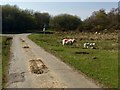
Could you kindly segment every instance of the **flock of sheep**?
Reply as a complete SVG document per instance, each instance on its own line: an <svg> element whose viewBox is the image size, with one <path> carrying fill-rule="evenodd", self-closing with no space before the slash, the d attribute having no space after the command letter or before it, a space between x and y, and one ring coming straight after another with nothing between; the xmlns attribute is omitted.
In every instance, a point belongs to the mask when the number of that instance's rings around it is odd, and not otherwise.
<svg viewBox="0 0 120 90"><path fill-rule="evenodd" d="M69 38L66 38L62 40L62 45L71 45L77 41L73 38L67 39ZM83 45L84 48L89 49L87 48L96 49L96 43L94 42L85 42ZM102 33L95 32L95 34L101 35L100 34Z"/></svg>
<svg viewBox="0 0 120 90"><path fill-rule="evenodd" d="M77 41L74 39L63 39L62 41L62 45L71 45ZM83 44L83 47L89 49L87 48L95 49L96 43L89 43L87 42Z"/></svg>

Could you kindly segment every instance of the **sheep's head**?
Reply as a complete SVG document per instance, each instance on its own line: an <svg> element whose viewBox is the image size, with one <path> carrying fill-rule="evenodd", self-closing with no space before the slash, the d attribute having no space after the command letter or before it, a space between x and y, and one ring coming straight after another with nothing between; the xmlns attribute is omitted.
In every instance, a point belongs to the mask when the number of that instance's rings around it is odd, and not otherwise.
<svg viewBox="0 0 120 90"><path fill-rule="evenodd" d="M91 44L95 45L97 44L93 43Z"/></svg>
<svg viewBox="0 0 120 90"><path fill-rule="evenodd" d="M73 42L76 42L76 39L73 39Z"/></svg>

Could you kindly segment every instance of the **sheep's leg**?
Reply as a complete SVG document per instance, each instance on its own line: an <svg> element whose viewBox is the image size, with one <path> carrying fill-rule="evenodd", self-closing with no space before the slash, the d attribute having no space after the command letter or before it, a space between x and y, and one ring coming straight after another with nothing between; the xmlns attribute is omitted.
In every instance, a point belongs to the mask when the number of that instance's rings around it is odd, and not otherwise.
<svg viewBox="0 0 120 90"><path fill-rule="evenodd" d="M84 43L84 48L86 48L86 45Z"/></svg>
<svg viewBox="0 0 120 90"><path fill-rule="evenodd" d="M88 48L88 46L85 47Z"/></svg>
<svg viewBox="0 0 120 90"><path fill-rule="evenodd" d="M62 41L62 45L66 44L64 43L66 42Z"/></svg>

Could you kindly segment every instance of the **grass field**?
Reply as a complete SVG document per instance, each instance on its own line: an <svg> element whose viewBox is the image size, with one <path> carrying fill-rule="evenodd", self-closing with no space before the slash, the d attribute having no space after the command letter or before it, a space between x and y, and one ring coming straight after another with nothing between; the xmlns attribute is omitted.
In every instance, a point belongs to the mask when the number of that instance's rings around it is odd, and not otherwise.
<svg viewBox="0 0 120 90"><path fill-rule="evenodd" d="M2 37L2 41L1 39L2 45L2 69L0 73L1 73L2 77L2 84L3 88L4 86L7 81L7 77L6 76L7 74L6 73L8 69L8 65L10 53L10 47L11 39L13 38L9 37Z"/></svg>
<svg viewBox="0 0 120 90"><path fill-rule="evenodd" d="M116 33L112 33L102 34L98 35L90 33L76 33L71 32L67 33L63 33L45 34L33 34L28 37L35 42L49 52L53 53L55 55L60 58L61 58L62 61L73 67L79 71L85 74L89 77L93 79L105 87L109 87L116 88L118 87L118 50L118 37L117 39L118 34ZM71 45L62 46L61 41L64 38L76 38L76 40L77 42L70 46ZM84 49L83 47L83 43L85 42L96 42L96 49ZM85 54L86 52L88 54ZM84 51L85 53L83 53Z"/></svg>

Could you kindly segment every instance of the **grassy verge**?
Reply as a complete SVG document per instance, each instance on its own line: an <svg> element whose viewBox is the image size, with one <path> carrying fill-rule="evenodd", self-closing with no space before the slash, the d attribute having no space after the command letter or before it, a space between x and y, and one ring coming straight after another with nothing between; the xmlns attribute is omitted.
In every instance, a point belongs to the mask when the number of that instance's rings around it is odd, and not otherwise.
<svg viewBox="0 0 120 90"><path fill-rule="evenodd" d="M34 34L29 36L29 38L49 52L50 52L62 59L61 60L70 65L81 72L85 73L87 76L92 78L96 81L103 85L104 87L108 87L117 88L118 86L118 50L117 52L118 47L117 38L117 34L115 33L105 34L97 35L93 35L89 33L64 33L57 33L53 34ZM72 46L66 45L67 46L62 46L61 41L63 38L67 38L76 38L77 42L73 45ZM83 43L85 42L96 42L97 46L97 49L83 49ZM89 54L78 54L82 52L86 52ZM96 59L93 58L95 57Z"/></svg>
<svg viewBox="0 0 120 90"><path fill-rule="evenodd" d="M4 87L4 86L7 81L7 75L8 65L10 54L10 49L11 39L13 38L9 37L2 37L2 71L1 69L2 73L2 87Z"/></svg>
<svg viewBox="0 0 120 90"><path fill-rule="evenodd" d="M2 37L0 37L0 90L2 87Z"/></svg>

